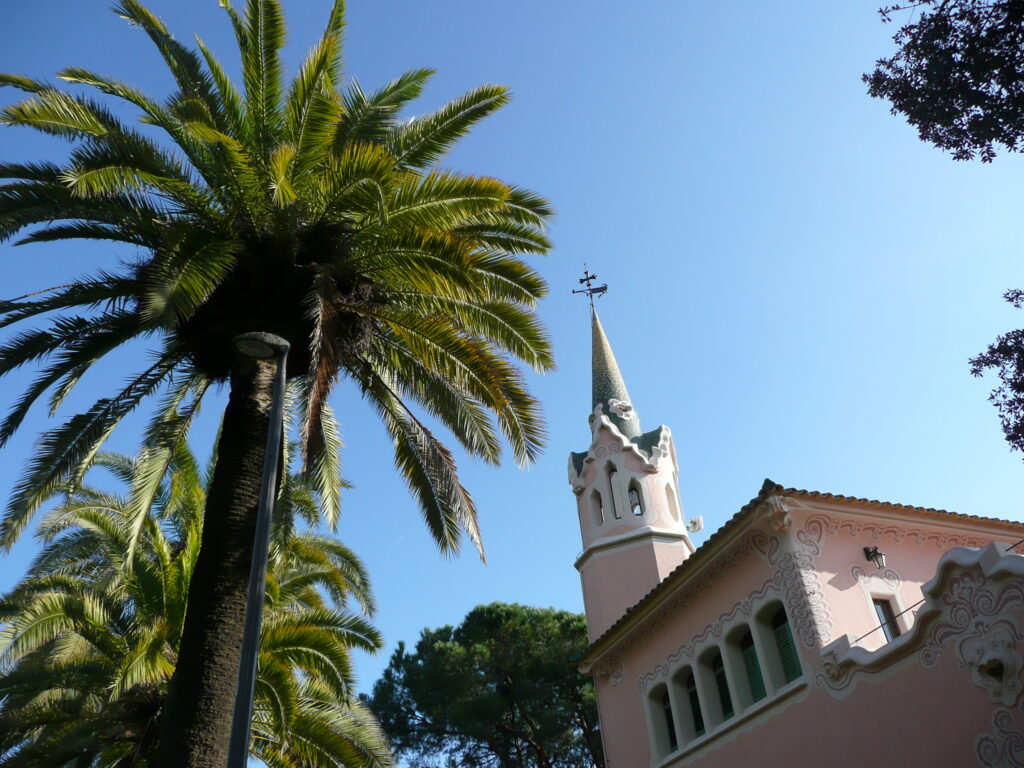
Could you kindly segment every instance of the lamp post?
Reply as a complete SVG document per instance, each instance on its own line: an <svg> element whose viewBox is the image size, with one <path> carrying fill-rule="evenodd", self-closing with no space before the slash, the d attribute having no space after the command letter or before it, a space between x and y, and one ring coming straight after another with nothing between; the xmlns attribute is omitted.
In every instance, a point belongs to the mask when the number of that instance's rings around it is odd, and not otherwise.
<svg viewBox="0 0 1024 768"><path fill-rule="evenodd" d="M283 411L287 356L290 346L286 340L273 334L255 332L238 335L232 342L237 351L255 360L274 360L276 365L259 501L245 617L245 623L227 763L228 768L244 768L247 764L251 719L269 550L270 532L280 453L283 436Z"/></svg>

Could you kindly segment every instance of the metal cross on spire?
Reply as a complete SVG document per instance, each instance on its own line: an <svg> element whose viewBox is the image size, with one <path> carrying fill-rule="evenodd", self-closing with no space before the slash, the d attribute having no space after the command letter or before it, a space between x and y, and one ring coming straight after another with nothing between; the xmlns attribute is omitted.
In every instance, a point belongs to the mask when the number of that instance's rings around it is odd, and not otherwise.
<svg viewBox="0 0 1024 768"><path fill-rule="evenodd" d="M597 274L591 274L585 262L584 263L584 277L579 279L579 283L587 287L571 291L574 294L583 294L588 297L591 307L594 308L594 295L602 296L607 292L608 288L607 283L595 286L591 285L597 278Z"/></svg>

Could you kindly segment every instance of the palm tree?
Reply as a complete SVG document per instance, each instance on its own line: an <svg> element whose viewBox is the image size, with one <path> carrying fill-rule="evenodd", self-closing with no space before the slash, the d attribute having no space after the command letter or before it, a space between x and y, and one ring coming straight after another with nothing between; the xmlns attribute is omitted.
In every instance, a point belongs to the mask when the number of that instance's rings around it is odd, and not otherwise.
<svg viewBox="0 0 1024 768"><path fill-rule="evenodd" d="M143 765L155 756L159 715L176 662L189 584L196 565L203 518L205 485L189 452L180 447L160 481L135 549L126 557L135 517L130 490L155 467L152 456L129 457L100 453L95 464L112 472L130 491L123 495L80 483L42 521L38 535L45 545L22 582L0 600L0 762L6 768L41 768ZM374 606L365 572L356 555L335 540L296 529L295 520L318 521L316 495L301 478L293 476L286 481L277 507L263 629L251 752L272 768L311 765L335 768L373 768L392 764L386 740L376 723L354 695L349 649L377 650L381 639L364 617Z"/></svg>
<svg viewBox="0 0 1024 768"><path fill-rule="evenodd" d="M168 460L210 385L228 380L230 387L179 657L162 723L163 766L222 766L238 659L271 382L270 366L233 358L230 340L241 332L267 331L291 342L288 377L301 388L300 454L334 521L339 480L335 423L326 398L337 380L349 378L379 415L393 441L397 468L410 487L442 552L455 552L465 532L483 556L474 503L459 480L453 456L411 408L416 404L446 427L469 453L496 464L501 458L500 430L521 465L536 457L544 437L539 408L524 386L516 360L542 371L552 367L549 342L533 310L547 288L522 255L549 251L544 229L551 208L536 194L498 180L441 170L437 164L461 135L508 100L504 87L483 85L424 117L398 118L429 80L430 70L410 71L371 94L341 76L339 59L344 17L343 0L334 1L324 35L287 83L279 60L285 29L279 0L249 0L242 14L223 1L241 53L242 89L235 86L209 48L182 45L138 0L122 0L115 10L151 37L178 85L167 99L154 99L120 80L73 67L58 74L64 81L93 88L140 111L145 133L127 125L102 103L23 76L0 75L0 83L29 93L25 100L0 110L0 123L28 127L69 140L73 145L66 163L0 164L0 239L28 230L19 243L86 238L128 243L143 255L134 264L0 304L0 327L47 314L47 325L19 333L0 349L0 376L28 362L44 367L0 426L0 446L17 429L30 407L48 391L55 410L93 364L113 349L144 337L158 343L150 364L119 389L44 436L15 491L0 527L0 546L9 547L56 486L79 479L119 420L152 394L165 393L145 438L151 452ZM154 477L141 480L129 547L137 540Z"/></svg>

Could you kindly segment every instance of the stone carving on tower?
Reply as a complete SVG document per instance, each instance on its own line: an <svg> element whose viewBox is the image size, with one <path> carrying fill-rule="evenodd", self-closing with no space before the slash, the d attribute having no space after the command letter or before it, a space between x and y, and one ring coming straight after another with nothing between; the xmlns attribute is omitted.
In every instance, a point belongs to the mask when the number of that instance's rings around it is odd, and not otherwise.
<svg viewBox="0 0 1024 768"><path fill-rule="evenodd" d="M678 470L671 432L665 425L644 433L601 322L591 301L592 349L592 401L589 422L592 442L585 452L569 454L568 478L576 497L584 549L574 564L580 570L590 638L596 639L693 552L678 492ZM583 281L588 283L595 277L587 272Z"/></svg>

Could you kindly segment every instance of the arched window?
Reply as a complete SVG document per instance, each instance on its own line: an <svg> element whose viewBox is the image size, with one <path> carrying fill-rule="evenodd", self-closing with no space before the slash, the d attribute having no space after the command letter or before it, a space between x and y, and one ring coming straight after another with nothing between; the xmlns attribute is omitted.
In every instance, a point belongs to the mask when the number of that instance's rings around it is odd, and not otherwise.
<svg viewBox="0 0 1024 768"><path fill-rule="evenodd" d="M595 488L591 493L589 499L589 509L592 522L595 526L599 526L603 524L605 519L602 497L599 490Z"/></svg>
<svg viewBox="0 0 1024 768"><path fill-rule="evenodd" d="M639 489L635 482L631 482L628 494L629 506L632 513L636 516L642 516L644 512Z"/></svg>
<svg viewBox="0 0 1024 768"><path fill-rule="evenodd" d="M675 727L672 708L668 689L663 690L661 705L666 727L669 750L670 752L676 750L678 746L678 742Z"/></svg>
<svg viewBox="0 0 1024 768"><path fill-rule="evenodd" d="M784 607L780 605L770 619L770 623L774 636L776 646L781 661L786 683L796 680L801 674L800 662L797 654L796 647Z"/></svg>
<svg viewBox="0 0 1024 768"><path fill-rule="evenodd" d="M711 667L715 681L723 720L727 720L734 715L734 710L731 696L728 685L723 658L719 650L711 660Z"/></svg>
<svg viewBox="0 0 1024 768"><path fill-rule="evenodd" d="M740 638L739 645L753 702L757 702L766 696L766 692L760 665L754 645L752 633L749 629Z"/></svg>
<svg viewBox="0 0 1024 768"><path fill-rule="evenodd" d="M616 519L620 519L622 515L621 510L616 502L616 495L617 471L613 464L609 463L607 472L609 487L611 495L611 503L613 515ZM619 497L620 501L621 504L621 497Z"/></svg>
<svg viewBox="0 0 1024 768"><path fill-rule="evenodd" d="M653 745L653 752L657 757L662 758L677 750L679 744L670 693L666 684L659 684L650 691L648 700L650 723L652 727Z"/></svg>
<svg viewBox="0 0 1024 768"><path fill-rule="evenodd" d="M684 686L690 706L690 711L695 737L699 737L705 734L706 730L702 711L697 690L695 679L693 672L691 670L684 681Z"/></svg>

